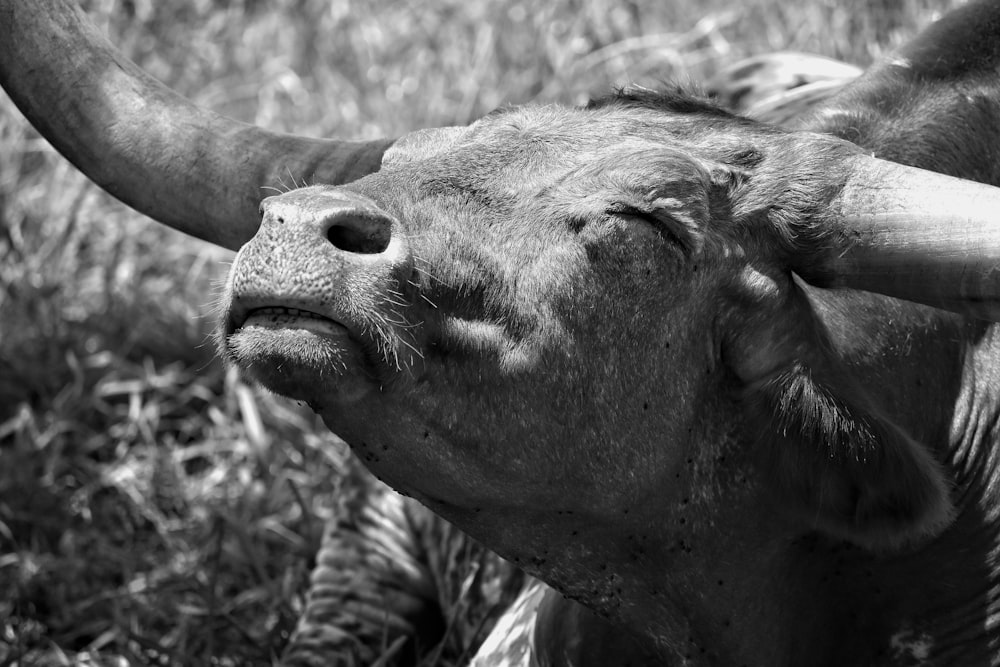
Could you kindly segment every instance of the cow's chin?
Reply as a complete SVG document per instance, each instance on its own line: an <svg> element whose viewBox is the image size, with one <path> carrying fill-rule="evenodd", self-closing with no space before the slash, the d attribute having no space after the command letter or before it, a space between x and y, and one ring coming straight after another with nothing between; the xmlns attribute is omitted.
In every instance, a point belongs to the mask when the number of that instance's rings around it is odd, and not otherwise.
<svg viewBox="0 0 1000 667"><path fill-rule="evenodd" d="M248 377L276 393L312 404L333 400L337 402L349 402L359 399L377 386L366 366L364 355L358 343L351 338L346 328L332 321L303 318L277 323L268 318L251 318L225 338L224 345L226 356L246 373Z"/></svg>

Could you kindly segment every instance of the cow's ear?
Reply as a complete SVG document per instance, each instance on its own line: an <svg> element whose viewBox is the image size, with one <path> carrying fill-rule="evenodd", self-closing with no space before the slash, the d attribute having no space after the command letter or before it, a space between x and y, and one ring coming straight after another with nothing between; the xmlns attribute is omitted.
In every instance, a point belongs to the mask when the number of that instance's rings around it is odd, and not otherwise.
<svg viewBox="0 0 1000 667"><path fill-rule="evenodd" d="M867 390L832 346L823 322L799 287L790 282L781 290L780 307L762 307L757 314L742 318L726 349L728 362L744 382L742 401L747 429L752 433L763 481L775 494L777 503L817 529L866 548L884 550L915 543L940 533L953 520L950 486L943 471L925 444L918 441L881 409L875 392Z"/></svg>

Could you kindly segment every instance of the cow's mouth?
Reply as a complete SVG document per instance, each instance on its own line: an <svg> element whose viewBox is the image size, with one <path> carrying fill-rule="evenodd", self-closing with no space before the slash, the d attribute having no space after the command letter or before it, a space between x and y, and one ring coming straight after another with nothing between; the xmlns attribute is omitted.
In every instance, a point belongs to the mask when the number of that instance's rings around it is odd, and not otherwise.
<svg viewBox="0 0 1000 667"><path fill-rule="evenodd" d="M251 308L234 305L224 323L222 345L225 356L246 372L249 377L275 392L296 399L312 402L335 395L345 398L355 398L366 392L372 383L372 373L362 343L347 325L327 315L303 308L281 305L255 305Z"/></svg>
<svg viewBox="0 0 1000 667"><path fill-rule="evenodd" d="M247 312L241 322L234 326L234 330L248 326L276 329L295 328L306 330L322 335L332 336L349 335L347 327L331 318L309 310L283 306L267 306L253 309Z"/></svg>
<svg viewBox="0 0 1000 667"><path fill-rule="evenodd" d="M293 335L296 331L305 332L334 339L343 339L341 344L350 345L352 336L351 329L338 318L330 314L303 307L299 303L295 306L276 303L259 302L255 299L248 303L244 300L235 299L231 304L223 325L223 335L226 340L245 331L264 331L287 332Z"/></svg>

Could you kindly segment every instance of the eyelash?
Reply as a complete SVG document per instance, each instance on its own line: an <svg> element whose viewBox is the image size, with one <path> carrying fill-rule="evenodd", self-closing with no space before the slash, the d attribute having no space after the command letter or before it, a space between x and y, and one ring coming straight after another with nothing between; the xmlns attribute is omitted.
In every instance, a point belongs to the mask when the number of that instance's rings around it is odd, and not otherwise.
<svg viewBox="0 0 1000 667"><path fill-rule="evenodd" d="M621 205L609 208L604 211L604 214L609 217L617 217L621 218L632 217L640 219L647 224L658 227L657 221L647 213L638 209L628 206ZM567 225L573 233L580 233L589 223L588 218L577 216L567 219Z"/></svg>
<svg viewBox="0 0 1000 667"><path fill-rule="evenodd" d="M635 218L650 226L658 233L674 245L687 257L691 251L691 239L679 234L672 226L659 219L649 212L627 205L618 205L605 210L606 215L624 218Z"/></svg>
<svg viewBox="0 0 1000 667"><path fill-rule="evenodd" d="M686 252L687 246L684 239L680 238L659 220L650 213L641 209L624 204L617 204L604 210L604 214L609 217L626 218L634 218L651 227ZM588 225L588 220L584 217L575 217L567 219L567 225L572 232L578 234Z"/></svg>
<svg viewBox="0 0 1000 667"><path fill-rule="evenodd" d="M631 206L622 204L611 207L605 210L605 214L609 216L638 218L646 223L658 228L661 226L658 220L648 212Z"/></svg>

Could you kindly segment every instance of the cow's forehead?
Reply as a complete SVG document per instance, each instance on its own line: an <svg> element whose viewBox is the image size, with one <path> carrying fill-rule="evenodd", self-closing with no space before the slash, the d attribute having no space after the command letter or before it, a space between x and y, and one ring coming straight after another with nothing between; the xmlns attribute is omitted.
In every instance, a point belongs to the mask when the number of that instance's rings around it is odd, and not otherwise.
<svg viewBox="0 0 1000 667"><path fill-rule="evenodd" d="M509 108L492 113L469 126L422 130L403 137L384 157L382 172L371 177L378 182L372 195L388 189L399 194L408 191L420 199L429 193L479 197L493 205L530 206L536 195L575 181L585 186L596 199L604 195L611 197L627 182L626 188L652 188L654 183L668 183L676 179L689 180L701 170L701 159L718 152L705 149L702 130L695 122L702 114L683 114L666 109L611 104L592 108L570 108L555 106Z"/></svg>
<svg viewBox="0 0 1000 667"><path fill-rule="evenodd" d="M682 136L687 126L678 115L667 110L640 108L612 104L593 108L570 108L559 106L511 107L498 110L465 127L451 127L419 130L402 137L385 155L383 164L390 167L413 163L427 163L442 160L454 160L457 154L493 155L492 166L515 163L532 163L591 160L597 158L608 148L627 142L661 142L683 144ZM491 163L477 165L488 168Z"/></svg>

